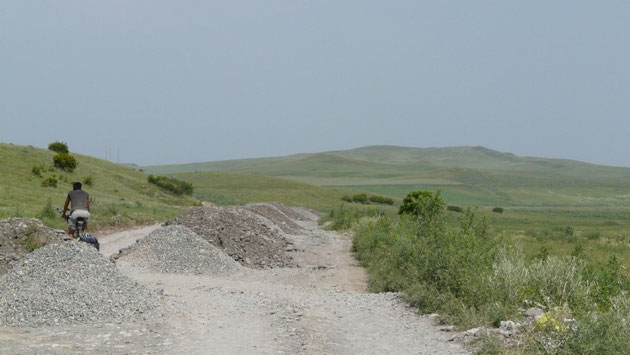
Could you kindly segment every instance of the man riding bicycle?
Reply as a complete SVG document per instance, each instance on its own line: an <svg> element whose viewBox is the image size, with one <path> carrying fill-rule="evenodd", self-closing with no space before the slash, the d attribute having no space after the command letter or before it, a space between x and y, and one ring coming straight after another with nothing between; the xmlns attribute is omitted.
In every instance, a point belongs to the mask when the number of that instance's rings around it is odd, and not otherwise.
<svg viewBox="0 0 630 355"><path fill-rule="evenodd" d="M84 221L83 226L83 231L87 231L87 221L90 215L90 203L89 194L81 190L83 185L79 182L73 182L73 190L68 193L63 209L62 218L66 219L69 227L68 233L72 237L74 236L74 232L78 218L83 218ZM70 215L66 215L66 212L70 203L71 203L71 210Z"/></svg>

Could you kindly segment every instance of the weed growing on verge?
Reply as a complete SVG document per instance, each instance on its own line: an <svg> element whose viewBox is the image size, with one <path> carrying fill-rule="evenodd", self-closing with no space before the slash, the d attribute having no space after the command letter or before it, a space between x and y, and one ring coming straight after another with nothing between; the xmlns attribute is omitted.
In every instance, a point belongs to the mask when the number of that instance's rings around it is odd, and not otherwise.
<svg viewBox="0 0 630 355"><path fill-rule="evenodd" d="M377 292L392 291L404 292L409 302L425 312L439 312L446 322L456 324L460 327L497 326L503 320L521 320L523 308L538 303L546 312L544 317L523 329L524 341L518 349L525 352L562 354L569 353L620 353L624 349L630 349L630 302L626 299L630 288L630 275L615 257L604 263L591 262L578 250L571 256L563 257L551 256L544 248L539 258L527 259L521 251L505 244L502 239L489 233L487 221L477 217L475 210L468 209L461 218L457 228L449 228L442 218L443 206L435 195L416 193L402 204L412 213L404 213L398 218L372 212L370 216L363 212L340 209L332 212L330 218L335 228L354 229L353 248L360 263L367 268L370 275L370 289ZM504 346L488 338L481 343L481 348L494 351ZM573 229L565 227L557 231L567 237L575 237Z"/></svg>

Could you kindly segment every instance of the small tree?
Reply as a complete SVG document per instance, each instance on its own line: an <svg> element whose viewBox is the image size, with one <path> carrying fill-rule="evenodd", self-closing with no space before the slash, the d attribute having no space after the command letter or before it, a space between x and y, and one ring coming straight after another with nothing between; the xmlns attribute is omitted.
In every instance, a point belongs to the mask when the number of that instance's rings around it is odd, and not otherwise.
<svg viewBox="0 0 630 355"><path fill-rule="evenodd" d="M424 190L420 190L418 191L410 192L404 199L399 211L399 215L408 214L427 222L433 222L438 216L442 214L446 204L439 191L434 194L432 192Z"/></svg>
<svg viewBox="0 0 630 355"><path fill-rule="evenodd" d="M53 158L54 166L68 172L73 172L76 167L78 163L75 158L71 155L67 153L57 153Z"/></svg>
<svg viewBox="0 0 630 355"><path fill-rule="evenodd" d="M51 143L48 145L48 149L57 153L69 153L69 150L67 145L65 142L61 142L58 141Z"/></svg>

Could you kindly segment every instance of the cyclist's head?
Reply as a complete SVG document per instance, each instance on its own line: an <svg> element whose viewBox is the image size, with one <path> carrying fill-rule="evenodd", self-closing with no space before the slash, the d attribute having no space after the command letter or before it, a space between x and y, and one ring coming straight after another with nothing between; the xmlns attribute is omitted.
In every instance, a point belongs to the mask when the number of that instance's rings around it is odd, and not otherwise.
<svg viewBox="0 0 630 355"><path fill-rule="evenodd" d="M71 185L73 185L73 189L76 190L81 190L82 186L83 185L79 182L75 182Z"/></svg>

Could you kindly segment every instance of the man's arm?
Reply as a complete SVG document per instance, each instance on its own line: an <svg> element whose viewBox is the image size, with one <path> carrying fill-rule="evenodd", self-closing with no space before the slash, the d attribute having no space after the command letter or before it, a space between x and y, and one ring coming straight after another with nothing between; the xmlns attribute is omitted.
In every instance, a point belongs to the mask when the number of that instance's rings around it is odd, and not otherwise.
<svg viewBox="0 0 630 355"><path fill-rule="evenodd" d="M65 219L67 218L66 213L67 209L68 211L68 206L70 202L70 199L68 195L67 197L64 206L62 215L61 217Z"/></svg>

